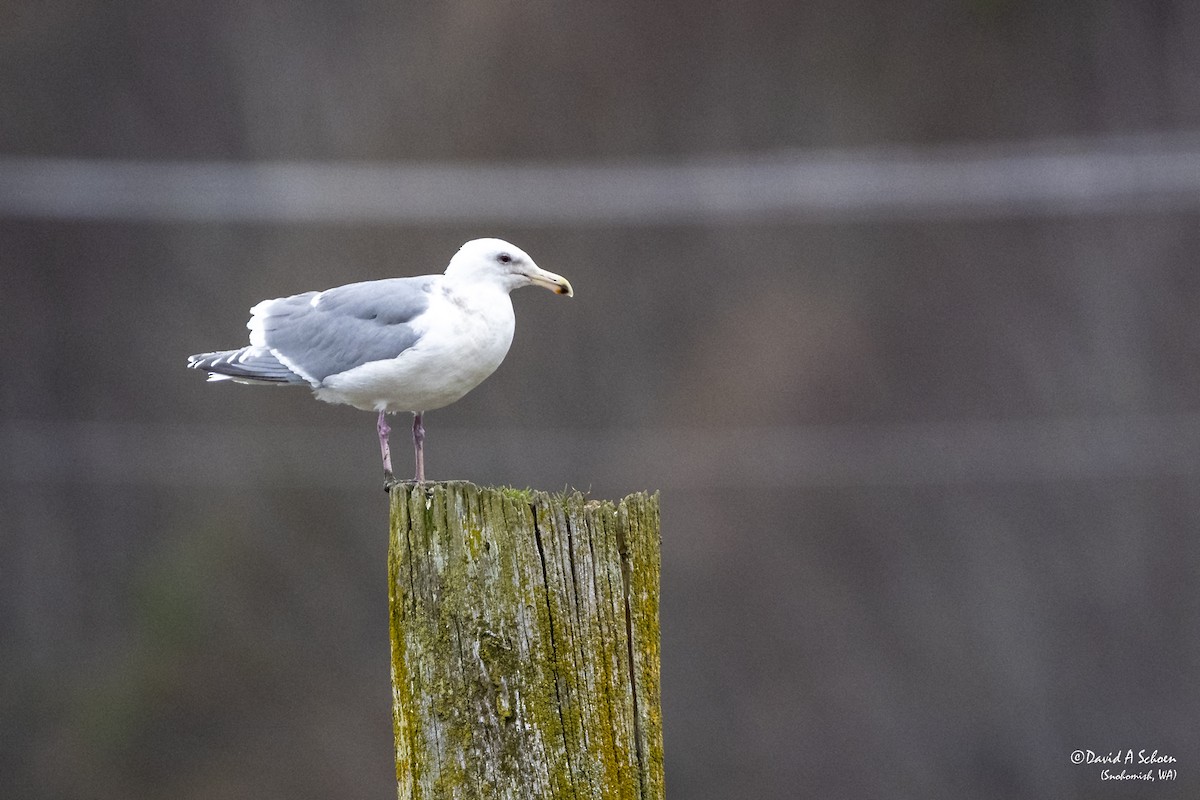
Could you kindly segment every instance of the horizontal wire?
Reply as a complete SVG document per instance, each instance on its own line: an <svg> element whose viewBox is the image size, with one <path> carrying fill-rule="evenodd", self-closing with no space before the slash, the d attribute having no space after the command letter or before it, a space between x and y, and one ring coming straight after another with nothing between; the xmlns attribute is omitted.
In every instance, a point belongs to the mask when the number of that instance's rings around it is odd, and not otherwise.
<svg viewBox="0 0 1200 800"><path fill-rule="evenodd" d="M784 426L741 429L549 430L430 428L425 451L435 478L468 477L478 482L513 482L532 485L629 490L644 488L707 490L730 488L784 489L1018 483L1196 476L1200 471L1200 414L985 421L866 426ZM364 419L363 426L340 428L141 423L0 421L0 448L5 454L0 480L9 484L59 484L81 480L94 483L175 486L305 485L347 490L372 485L379 467L373 420ZM407 435L392 436L395 463L404 465Z"/></svg>
<svg viewBox="0 0 1200 800"><path fill-rule="evenodd" d="M368 222L436 223L474 221L533 224L624 225L763 219L853 220L858 219L944 219L1200 211L1200 131L923 148L884 147L854 151L781 151L736 157L709 157L676 162L546 163L189 162L0 157L0 216L73 220L318 222L348 224Z"/></svg>

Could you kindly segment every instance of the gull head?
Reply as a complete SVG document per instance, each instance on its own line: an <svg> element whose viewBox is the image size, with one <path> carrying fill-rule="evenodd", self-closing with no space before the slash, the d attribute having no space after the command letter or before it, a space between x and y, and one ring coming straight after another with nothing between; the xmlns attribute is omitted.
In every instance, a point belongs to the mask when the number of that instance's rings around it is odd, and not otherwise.
<svg viewBox="0 0 1200 800"><path fill-rule="evenodd" d="M564 277L542 269L521 249L500 239L486 238L473 240L464 244L451 260L445 272L448 277L472 281L495 283L508 291L527 285L538 285L569 297L574 295L569 281Z"/></svg>

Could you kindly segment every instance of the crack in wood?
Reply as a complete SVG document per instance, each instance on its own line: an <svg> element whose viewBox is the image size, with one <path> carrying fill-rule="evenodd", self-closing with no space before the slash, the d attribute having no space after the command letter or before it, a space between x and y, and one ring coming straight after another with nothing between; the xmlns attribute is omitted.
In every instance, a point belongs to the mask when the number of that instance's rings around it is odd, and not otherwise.
<svg viewBox="0 0 1200 800"><path fill-rule="evenodd" d="M565 756L573 794L578 797L576 786L571 748L564 711L564 707L560 684L558 646L556 641L555 618L550 596L552 582L549 579L544 546L536 506L530 505L533 522L534 535L541 564L549 626L549 635L552 658L552 667L559 720L562 732Z"/></svg>
<svg viewBox="0 0 1200 800"><path fill-rule="evenodd" d="M635 752L638 769L639 786L642 796L646 797L647 789L646 785L647 769L642 744L643 735L636 674L634 627L630 597L632 558L623 532L618 528L618 545L621 565L622 593L626 630L628 675L633 707L633 717Z"/></svg>

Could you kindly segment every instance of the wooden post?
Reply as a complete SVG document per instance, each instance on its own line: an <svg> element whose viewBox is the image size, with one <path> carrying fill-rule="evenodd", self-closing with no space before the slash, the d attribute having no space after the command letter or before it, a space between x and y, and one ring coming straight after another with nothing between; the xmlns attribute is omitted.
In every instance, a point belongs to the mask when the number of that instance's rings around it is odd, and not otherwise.
<svg viewBox="0 0 1200 800"><path fill-rule="evenodd" d="M464 482L395 485L392 490L389 562L394 726L400 800L440 800L444 798L586 798L663 800L663 783L658 606L660 542L657 495L634 494L617 503L588 500L577 492L568 495L480 487Z"/></svg>

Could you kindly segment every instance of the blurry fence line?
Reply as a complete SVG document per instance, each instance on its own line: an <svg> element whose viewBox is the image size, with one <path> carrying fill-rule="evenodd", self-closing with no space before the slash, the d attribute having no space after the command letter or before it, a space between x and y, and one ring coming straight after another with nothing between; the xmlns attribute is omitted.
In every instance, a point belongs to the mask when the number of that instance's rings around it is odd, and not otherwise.
<svg viewBox="0 0 1200 800"><path fill-rule="evenodd" d="M1183 414L856 426L783 426L730 430L723 428L599 430L436 429L428 443L434 478L493 479L616 491L632 486L690 490L740 487L783 489L1014 483L1158 477L1200 476L1200 414ZM84 474L91 483L176 486L303 485L340 489L375 487L378 467L373 425L332 428L11 420L0 423L0 450L5 453L0 481L10 484L60 484ZM456 464L471 464L471 475L445 474Z"/></svg>
<svg viewBox="0 0 1200 800"><path fill-rule="evenodd" d="M464 221L521 224L621 225L773 219L824 221L887 219L946 219L1200 211L1200 131L922 148L884 147L854 151L781 151L749 156L696 158L685 161L537 164L480 163L248 162L135 161L0 157L0 216L72 220L440 223Z"/></svg>

